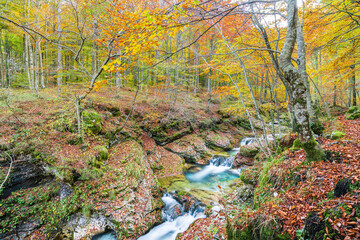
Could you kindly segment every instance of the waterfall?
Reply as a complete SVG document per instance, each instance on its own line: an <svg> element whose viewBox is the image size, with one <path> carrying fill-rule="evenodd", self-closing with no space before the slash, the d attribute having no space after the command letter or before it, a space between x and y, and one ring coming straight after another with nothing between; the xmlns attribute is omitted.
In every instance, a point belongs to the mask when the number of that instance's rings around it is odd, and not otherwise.
<svg viewBox="0 0 360 240"><path fill-rule="evenodd" d="M212 165L218 167L228 167L232 168L232 167L235 157L229 157L217 156L213 156L209 161L210 165Z"/></svg>
<svg viewBox="0 0 360 240"><path fill-rule="evenodd" d="M195 173L189 174L186 175L187 179L191 181L192 182L201 182L214 175L220 174L229 171L232 167L234 161L234 157L213 156L209 161L209 165L205 166L201 171Z"/></svg>
<svg viewBox="0 0 360 240"><path fill-rule="evenodd" d="M247 137L243 139L242 140L240 144L241 146L245 146L250 145L255 142L255 138L253 137Z"/></svg>
<svg viewBox="0 0 360 240"><path fill-rule="evenodd" d="M185 203L179 203L170 193L165 193L162 198L161 198L165 205L162 211L163 223L155 227L149 232L137 239L140 240L175 240L177 235L187 230L189 227L195 220L206 217L204 213L205 209L201 203L197 202L191 206L189 208L186 212L185 207Z"/></svg>

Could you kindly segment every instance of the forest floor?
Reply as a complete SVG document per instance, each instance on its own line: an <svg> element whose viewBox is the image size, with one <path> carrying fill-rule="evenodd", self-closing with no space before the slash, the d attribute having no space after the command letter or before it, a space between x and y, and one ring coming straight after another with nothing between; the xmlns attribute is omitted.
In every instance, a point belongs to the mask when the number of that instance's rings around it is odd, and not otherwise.
<svg viewBox="0 0 360 240"><path fill-rule="evenodd" d="M13 193L11 197L0 198L0 238L6 239L14 234L23 234L26 238L46 239L57 236L59 228L64 228L64 219L71 220L78 212L86 216L101 214L116 220L114 228L121 229L122 238L135 239L160 221L161 191L156 178L182 173L185 160L204 164L216 149L228 149L239 145L239 139L250 135L248 123L240 118L230 116L225 110L232 102L225 98L220 100L216 98L210 103L210 111L206 112L207 94L182 93L170 111L169 103L174 102L174 96L159 92L155 100L154 93L142 93L138 96L133 113L127 124L123 127L127 115L131 110L131 104L136 93L130 89L122 89L117 94L115 89L106 88L94 93L83 103L85 136L82 141L77 133L76 110L72 99L81 92L63 92L63 97L58 100L56 89L44 89L38 98L26 90L0 91L0 151L13 155L15 176L10 177L9 191ZM343 115L325 123L325 133L317 140L327 152L327 161L312 162L309 166L304 164L305 156L304 151L291 148L292 142L274 150L276 156L270 159L257 158L254 166L243 170L241 178L244 183L237 186L233 193L224 197L221 203L224 208L218 213L214 212L207 218L198 220L178 239L212 239L215 235L220 239L250 239L254 236L260 237L269 234L282 239L299 238L320 232L328 239L360 239L360 205L359 201L360 173L360 120L346 120ZM90 230L80 234L78 239L105 230L101 224L79 227ZM10 158L0 156L0 180L4 179L10 164ZM336 196L334 188L342 178L345 182L346 195ZM39 165L47 169L45 174L35 171L19 176L25 170ZM345 136L337 140L331 140L329 136L336 130L344 132ZM17 182L26 181L32 184L23 188L18 188ZM244 192L253 194L250 201L242 201ZM35 181L33 176L50 180L43 182ZM71 193L67 194L65 185L71 187Z"/></svg>
<svg viewBox="0 0 360 240"><path fill-rule="evenodd" d="M329 123L325 124L327 132L331 132L336 128L347 134L340 139L332 140L321 136L318 141L326 152L327 160L304 164L305 154L303 150L287 150L272 160L257 163L243 173L243 180L248 181L255 180L255 194L253 203L239 208L236 192L227 199L227 212L235 210L236 214L231 213L236 220L232 221L234 227L230 232L239 239L245 239L250 235L266 237L272 236L276 239L353 239L360 239L360 120L346 120L343 115Z"/></svg>

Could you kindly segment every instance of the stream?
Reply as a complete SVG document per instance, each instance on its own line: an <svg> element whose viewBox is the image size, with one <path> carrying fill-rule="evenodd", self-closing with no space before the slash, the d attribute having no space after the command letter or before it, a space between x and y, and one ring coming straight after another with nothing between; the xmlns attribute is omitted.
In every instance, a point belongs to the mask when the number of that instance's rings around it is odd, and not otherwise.
<svg viewBox="0 0 360 240"><path fill-rule="evenodd" d="M165 205L162 210L163 223L156 226L147 233L137 240L175 240L178 234L186 231L195 220L207 217L204 213L206 205L209 205L219 201L222 195L230 190L232 185L239 181L241 169L233 169L232 167L235 156L239 151L238 147L233 150L215 155L210 159L208 165L191 164L187 166L187 170L182 174L174 176L161 178L159 180L160 184L169 191L164 194L161 199ZM185 203L181 203L174 197L176 192L182 191L190 193L194 198L198 200L189 210L185 210ZM94 235L93 240L117 240L115 232L105 232L95 236ZM254 143L255 139L250 137L242 139L240 146L248 145Z"/></svg>
<svg viewBox="0 0 360 240"><path fill-rule="evenodd" d="M234 150L218 155L212 157L209 161L209 165L191 165L182 176L173 177L173 181L169 181L168 191L173 192L186 191L201 201L188 211L184 211L184 206L180 203L169 193L165 193L162 198L165 205L162 211L162 214L164 222L150 230L149 232L138 239L139 240L175 240L177 235L187 230L194 221L201 218L207 218L204 213L206 205L203 203L209 204L211 200L217 200L223 190L228 189L231 183L238 179L240 175L240 171L232 168L234 157L240 149L234 149ZM180 209L180 214L174 214L175 209Z"/></svg>

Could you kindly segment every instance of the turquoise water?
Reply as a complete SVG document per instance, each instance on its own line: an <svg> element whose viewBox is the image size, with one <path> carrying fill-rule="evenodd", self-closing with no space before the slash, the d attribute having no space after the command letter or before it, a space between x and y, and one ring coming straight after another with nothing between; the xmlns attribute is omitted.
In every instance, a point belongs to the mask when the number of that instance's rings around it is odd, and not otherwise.
<svg viewBox="0 0 360 240"><path fill-rule="evenodd" d="M115 232L113 231L109 231L99 234L95 235L92 239L93 240L118 240L118 239Z"/></svg>

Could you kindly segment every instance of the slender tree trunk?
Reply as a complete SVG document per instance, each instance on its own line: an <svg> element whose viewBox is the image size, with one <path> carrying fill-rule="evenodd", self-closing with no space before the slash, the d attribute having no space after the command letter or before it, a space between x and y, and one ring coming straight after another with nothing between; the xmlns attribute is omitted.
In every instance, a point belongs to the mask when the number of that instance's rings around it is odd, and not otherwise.
<svg viewBox="0 0 360 240"><path fill-rule="evenodd" d="M351 84L352 100L352 106L357 106L357 101L356 97L357 99L356 92L356 77L355 64L354 64L350 66L352 75L351 80Z"/></svg>
<svg viewBox="0 0 360 240"><path fill-rule="evenodd" d="M59 44L58 46L57 53L57 81L58 93L58 97L60 97L61 90L62 86L62 73L63 69L62 58L62 48ZM59 0L57 2L57 29L58 39L60 42L62 28L61 25L61 1Z"/></svg>
<svg viewBox="0 0 360 240"><path fill-rule="evenodd" d="M95 41L97 38L98 25L97 20L94 20L93 25L93 34L92 51L92 60L91 71L93 75L96 72L97 68L97 60L98 46L97 46Z"/></svg>
<svg viewBox="0 0 360 240"><path fill-rule="evenodd" d="M2 42L2 30L0 30L0 57L1 71L0 70L1 77L0 75L1 83L1 87L5 88L6 84L6 75L5 71L6 71L4 60L3 48L2 45L3 45Z"/></svg>
<svg viewBox="0 0 360 240"><path fill-rule="evenodd" d="M212 95L212 70L210 67L209 73L207 77L208 79L208 84L207 82L208 88L208 99L207 103L206 112L210 113L210 106ZM210 40L210 49L209 64L211 64L212 56L214 49L214 36L212 36L212 38Z"/></svg>
<svg viewBox="0 0 360 240"><path fill-rule="evenodd" d="M28 40L28 44L29 60L30 76L30 89L33 91L35 91L35 80L34 61L34 57L32 45L29 37Z"/></svg>

